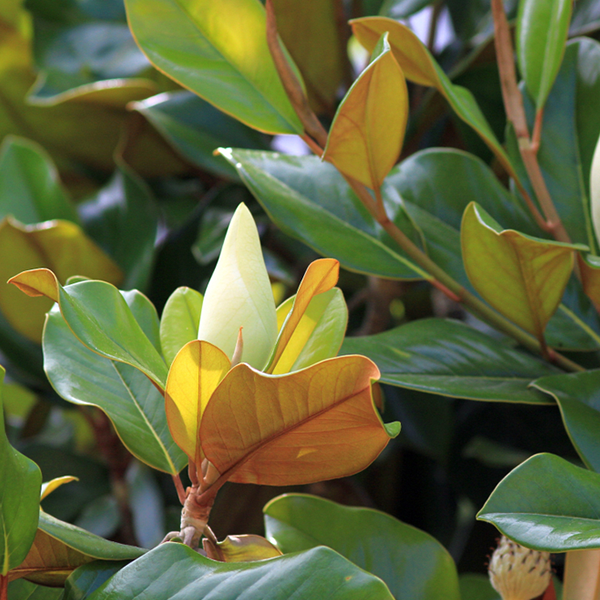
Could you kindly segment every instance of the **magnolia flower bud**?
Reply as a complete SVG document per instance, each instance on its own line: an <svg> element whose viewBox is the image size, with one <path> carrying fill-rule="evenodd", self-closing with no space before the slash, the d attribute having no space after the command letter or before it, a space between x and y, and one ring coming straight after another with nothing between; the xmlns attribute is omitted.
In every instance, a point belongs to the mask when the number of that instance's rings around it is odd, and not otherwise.
<svg viewBox="0 0 600 600"><path fill-rule="evenodd" d="M597 144L591 165L590 182L590 197L592 221L598 243L600 245L600 138Z"/></svg>
<svg viewBox="0 0 600 600"><path fill-rule="evenodd" d="M491 583L494 588L501 596L503 600L531 600L541 595L549 585L551 576L550 556L548 552L535 551L522 546L502 535L499 545L492 555L488 568Z"/></svg>
<svg viewBox="0 0 600 600"><path fill-rule="evenodd" d="M265 366L277 336L277 326L276 309L268 275L266 270L256 226L250 212L244 204L240 204L234 214L226 235L221 253L205 293L199 324L198 339L207 341L218 347L231 359L233 355L241 326L243 339L242 361L260 370Z"/></svg>

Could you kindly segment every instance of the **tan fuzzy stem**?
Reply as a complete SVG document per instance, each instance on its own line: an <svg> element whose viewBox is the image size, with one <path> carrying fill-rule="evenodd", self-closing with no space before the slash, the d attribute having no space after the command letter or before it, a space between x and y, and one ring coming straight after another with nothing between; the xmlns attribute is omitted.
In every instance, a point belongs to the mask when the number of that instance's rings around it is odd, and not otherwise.
<svg viewBox="0 0 600 600"><path fill-rule="evenodd" d="M595 549L593 550L568 551L566 555L563 596L563 600L600 600L600 550Z"/></svg>
<svg viewBox="0 0 600 600"><path fill-rule="evenodd" d="M188 496L182 509L180 527L181 525L181 533L184 539L184 543L193 548L197 548L207 525L212 507L213 501L208 504L202 504L198 503L197 489L192 489Z"/></svg>

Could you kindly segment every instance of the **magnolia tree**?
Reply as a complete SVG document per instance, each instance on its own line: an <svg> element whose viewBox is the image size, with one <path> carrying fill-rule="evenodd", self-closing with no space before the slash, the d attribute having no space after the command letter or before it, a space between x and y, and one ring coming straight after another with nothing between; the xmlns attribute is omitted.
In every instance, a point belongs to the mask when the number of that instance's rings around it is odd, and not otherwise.
<svg viewBox="0 0 600 600"><path fill-rule="evenodd" d="M439 57L453 66L450 77L432 54L443 2L395 0L353 3L305 0L126 0L127 24L121 2L32 1L0 7L7 67L0 66L0 116L7 114L8 132L34 137L49 149L22 137L7 137L0 155L0 274L11 283L0 289L0 344L12 377L3 390L11 421L32 392L64 409L64 401L77 406L110 469L110 494L81 500L104 518L114 514L122 536L113 542L40 509L77 486L73 471L42 483L40 467L10 444L0 415L0 600L109 598L332 599L501 600L600 600L600 402L600 149L600 46L589 36L600 25L600 2L536 0L446 3L458 37ZM400 423L381 415L401 413L411 439L434 438L448 423L452 398L468 411L482 402L529 406L534 425L509 440L518 447L535 436L537 449L565 452L533 454L478 439L460 452L503 470L489 498L462 503L470 529L475 511L503 535L489 563L490 578L459 576L452 555L432 535L371 508L353 508L305 493L282 494L264 506L265 536L241 532L217 539L219 492L227 482L292 487L348 477L367 469L400 433ZM340 268L369 277L371 318L424 286L389 282L421 282L464 319L420 318L387 330L346 339L350 313L338 282ZM295 294L276 303L277 284L287 273L262 246L254 216L242 201L257 202L284 235L284 249L324 256L309 263ZM176 530L138 547L130 528L143 539L154 524L135 508L155 482L147 466L171 481L179 503ZM14 443L33 435L60 438L42 404L35 404ZM204 296L191 285L167 290L194 244L196 280L208 279ZM426 46L401 19L431 3L430 41ZM269 150L269 135L297 135L311 154L292 156ZM152 194L193 205L184 222L165 200L160 227ZM432 139L469 148L419 148ZM60 181L54 160L73 196L87 198L75 207ZM202 182L200 204L184 187ZM562 577L553 579L550 553L555 553ZM560 413L560 429L540 430ZM62 139L50 130L53 119L65 129ZM98 172L118 170L102 187ZM554 443L565 431L574 449ZM465 528L450 543L456 557ZM354 81L346 47L358 66ZM210 278L203 269L219 256Z"/></svg>

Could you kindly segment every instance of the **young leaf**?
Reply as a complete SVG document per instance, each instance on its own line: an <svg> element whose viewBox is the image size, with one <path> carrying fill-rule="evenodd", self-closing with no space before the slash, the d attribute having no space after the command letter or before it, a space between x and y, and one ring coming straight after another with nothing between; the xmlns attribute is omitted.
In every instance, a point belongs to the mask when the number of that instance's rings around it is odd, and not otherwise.
<svg viewBox="0 0 600 600"><path fill-rule="evenodd" d="M168 375L165 394L166 412L170 430L176 443L188 456L194 464L199 465L203 458L199 437L200 424L207 405L213 393L231 367L230 360L219 348L205 341L195 340L186 344L179 352L173 361Z"/></svg>
<svg viewBox="0 0 600 600"><path fill-rule="evenodd" d="M32 582L52 586L62 586L73 570L82 565L97 560L107 561L120 560L132 560L141 556L145 551L139 548L109 541L68 523L63 522L40 510L38 529L32 546L25 560L8 575L10 579L25 577Z"/></svg>
<svg viewBox="0 0 600 600"><path fill-rule="evenodd" d="M164 409L164 398L145 375L134 367L100 356L81 343L68 327L58 307L54 305L48 316L43 337L44 365L49 381L60 396L73 404L96 406L108 416L121 440L128 450L141 461L158 470L175 475L185 466L186 459L179 450L170 434ZM140 311L134 305L133 316L140 320Z"/></svg>
<svg viewBox="0 0 600 600"><path fill-rule="evenodd" d="M155 600L169 600L175 596L180 600L195 600L212 596L221 600L240 600L251 597L263 600L279 600L292 597L296 600L314 600L322 598L333 600L394 600L383 582L354 565L329 548L320 547L301 553L290 554L276 558L245 563L228 563L213 561L182 544L168 543L159 546L140 559L120 571L95 593L89 596L89 600L104 600L121 598L124 589L129 597L138 597L144 595Z"/></svg>
<svg viewBox="0 0 600 600"><path fill-rule="evenodd" d="M400 22L384 17L365 17L351 21L353 32L359 41L368 51L372 52L382 34L388 31L388 38L391 49L406 78L418 84L435 87L446 99L459 118L472 127L479 135L511 176L517 177L508 157L489 125L471 92L465 88L452 83L414 32Z"/></svg>
<svg viewBox="0 0 600 600"><path fill-rule="evenodd" d="M517 350L499 344L497 340L459 321L436 319L420 319L389 331L371 336L345 338L340 354L358 354L365 355L376 363L381 372L381 382L424 392L474 400L547 404L551 402L535 390L529 388L530 382L540 376L557 374L558 370L543 361Z"/></svg>
<svg viewBox="0 0 600 600"><path fill-rule="evenodd" d="M461 240L464 266L472 285L490 305L522 328L541 338L547 323L557 308L573 268L574 250L580 250L586 247L533 238L512 230L503 230L477 203L471 203L465 210L461 231Z"/></svg>
<svg viewBox="0 0 600 600"><path fill-rule="evenodd" d="M373 404L371 383L380 376L377 367L368 359L358 355L327 360L300 371L280 376L266 375L244 364L234 367L217 388L204 412L200 429L200 438L204 454L222 475L227 474L230 481L268 485L295 485L346 476L364 470L400 430L397 423L384 426Z"/></svg>
<svg viewBox="0 0 600 600"><path fill-rule="evenodd" d="M124 296L112 285L103 281L88 280L62 287L53 272L46 269L36 269L22 273L9 280L26 294L32 296L45 295L59 304L62 315L73 333L83 344L103 357L130 365L139 370L152 380L160 389L164 389L167 373L167 368L156 346L157 340L151 340L134 316Z"/></svg>
<svg viewBox="0 0 600 600"><path fill-rule="evenodd" d="M337 287L312 298L293 335L273 372L279 374L299 370L326 359L336 356L343 341L347 326L348 316L348 309L342 291ZM292 296L277 308L278 325L280 330L293 307L296 296Z"/></svg>
<svg viewBox="0 0 600 600"><path fill-rule="evenodd" d="M33 542L38 524L39 505L42 476L38 466L11 446L5 432L3 403L0 395L0 577L10 576L14 569L20 565L27 555ZM0 366L0 385L3 381L5 372Z"/></svg>
<svg viewBox="0 0 600 600"><path fill-rule="evenodd" d="M256 535L236 535L228 537L215 545L205 537L203 541L204 548L207 553L208 558L225 562L249 562L282 556L282 552L274 545L262 536Z"/></svg>
<svg viewBox="0 0 600 600"><path fill-rule="evenodd" d="M590 370L582 373L565 374L543 377L533 382L532 386L548 394L554 398L559 406L566 430L576 450L586 465L593 470L600 474L600 442L598 438L598 432L600 425L600 370Z"/></svg>
<svg viewBox="0 0 600 600"><path fill-rule="evenodd" d="M40 501L44 500L45 498L59 487L73 481L77 481L78 478L71 476L63 476L52 479L48 482L42 484L40 497Z"/></svg>
<svg viewBox="0 0 600 600"><path fill-rule="evenodd" d="M266 364L277 335L276 309L268 275L265 265L256 224L248 208L242 203L237 208L229 225L218 262L208 284L204 297L197 338L218 346L231 360L242 327L243 351L241 360L259 369Z"/></svg>
<svg viewBox="0 0 600 600"><path fill-rule="evenodd" d="M518 64L527 89L529 93L535 101L537 110L542 110L560 67L565 50L573 0L520 0L517 19L516 45Z"/></svg>
<svg viewBox="0 0 600 600"><path fill-rule="evenodd" d="M284 373L290 371L312 331L298 331L298 335L294 338L300 324L311 302L317 295L322 294L332 289L338 281L339 273L339 262L332 259L320 259L311 263L305 273L293 302L291 309L279 331L273 354L265 371L269 373Z"/></svg>
<svg viewBox="0 0 600 600"><path fill-rule="evenodd" d="M454 561L444 547L431 536L384 513L372 509L343 506L322 498L301 494L288 494L274 499L264 507L266 536L278 546L285 554L309 549L321 545L328 546L358 566L379 577L386 583L395 598L426 598L430 600L459 600L458 577Z"/></svg>
<svg viewBox="0 0 600 600"><path fill-rule="evenodd" d="M177 354L186 343L196 339L198 330L203 300L202 294L188 287L179 287L172 293L164 307L160 323L160 337L162 352L167 364L170 365Z"/></svg>
<svg viewBox="0 0 600 600"><path fill-rule="evenodd" d="M344 174L360 182L374 190L379 190L386 176L398 159L402 148L408 115L408 93L403 73L392 53L385 33L373 60L351 87L338 109L329 133L326 147L323 154L323 159L332 163Z"/></svg>
<svg viewBox="0 0 600 600"><path fill-rule="evenodd" d="M55 271L59 280L64 282L72 275L82 275L92 278L101 278L118 284L122 279L122 273L118 267L81 229L78 225L68 221L54 221L33 225L24 226L9 217L0 223L0 253L4 258L0 264L0 308L11 325L18 331L34 342L40 342L45 314L51 306L51 302L26 300L16 289L3 283L21 271L41 267L46 267Z"/></svg>
<svg viewBox="0 0 600 600"><path fill-rule="evenodd" d="M530 458L508 474L498 485L476 517L481 520L492 523L504 534L521 544L536 550L555 552L600 548L600 475L578 467L552 454L539 454Z"/></svg>
<svg viewBox="0 0 600 600"><path fill-rule="evenodd" d="M284 90L267 46L265 33L266 23L264 8L258 0L127 0L126 4L129 23L135 39L148 58L158 69L228 114L250 126L268 133L302 133L303 128Z"/></svg>

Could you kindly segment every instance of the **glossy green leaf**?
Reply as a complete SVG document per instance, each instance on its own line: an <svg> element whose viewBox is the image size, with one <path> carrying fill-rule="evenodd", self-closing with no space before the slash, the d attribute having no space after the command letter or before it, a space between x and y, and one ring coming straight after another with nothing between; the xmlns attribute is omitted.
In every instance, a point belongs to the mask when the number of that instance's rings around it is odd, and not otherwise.
<svg viewBox="0 0 600 600"><path fill-rule="evenodd" d="M81 566L74 570L65 582L64 593L62 600L84 600L128 563L124 561L92 561Z"/></svg>
<svg viewBox="0 0 600 600"><path fill-rule="evenodd" d="M144 594L156 600L167 600L176 596L182 600L194 600L212 595L220 600L241 600L249 594L262 600L276 600L294 596L295 600L314 600L318 597L339 600L394 600L389 590L382 581L366 573L330 549L318 548L273 559L248 563L219 563L206 558L182 544L169 543L160 546L132 564L124 568L95 593L89 596L89 600L122 599Z"/></svg>
<svg viewBox="0 0 600 600"><path fill-rule="evenodd" d="M384 179L398 159L402 148L408 116L408 92L404 75L393 54L388 43L387 34L383 34L379 43L374 50L374 58L353 84L339 106L330 129L322 158L335 165L340 172L362 183L371 189L379 191Z"/></svg>
<svg viewBox="0 0 600 600"><path fill-rule="evenodd" d="M153 196L146 183L124 164L121 164L110 181L96 196L79 206L80 213L85 224L86 231L117 263L126 275L121 286L124 289L147 289L153 265L155 243L158 225L158 213Z"/></svg>
<svg viewBox="0 0 600 600"><path fill-rule="evenodd" d="M123 443L134 456L156 469L172 474L178 473L185 466L186 458L175 444L169 430L164 409L164 397L143 373L131 366L100 356L81 343L70 330L58 308L54 305L47 319L43 342L45 369L52 386L61 397L74 404L98 406L109 417ZM134 318L141 319L140 311L133 310Z"/></svg>
<svg viewBox="0 0 600 600"><path fill-rule="evenodd" d="M199 438L205 455L221 475L234 482L270 485L295 485L346 476L363 470L379 455L391 439L399 433L399 423L383 424L373 402L372 382L380 377L378 369L369 359L360 356L331 358L300 371L284 375L266 375L241 362L229 372L214 392L204 411L199 431Z"/></svg>
<svg viewBox="0 0 600 600"><path fill-rule="evenodd" d="M0 577L6 576L12 570L20 565L27 555L34 538L37 527L42 477L39 467L31 460L10 446L5 430L3 405L0 397ZM5 371L0 366L0 384L3 380Z"/></svg>
<svg viewBox="0 0 600 600"><path fill-rule="evenodd" d="M527 89L535 101L537 110L542 109L559 70L565 49L571 14L572 0L520 0L517 19L516 46L519 67Z"/></svg>
<svg viewBox="0 0 600 600"><path fill-rule="evenodd" d="M60 182L58 172L53 162L43 148L33 141L14 136L6 136L0 148L0 219L10 215L24 224L31 224L53 219L64 219L78 223L78 216Z"/></svg>
<svg viewBox="0 0 600 600"><path fill-rule="evenodd" d="M342 30L339 26L337 9L334 2L319 0L304 0L300 2L293 0L272 0L277 22L277 30L290 54L302 73L310 102L317 114L333 110L338 92L346 74L347 60L344 54L344 42Z"/></svg>
<svg viewBox="0 0 600 600"><path fill-rule="evenodd" d="M189 91L176 91L161 94L133 104L131 108L141 113L164 138L188 161L217 175L229 177L235 176L235 170L225 160L213 154L215 149L223 145L245 148L267 149L268 145L265 136L232 118Z"/></svg>
<svg viewBox="0 0 600 600"><path fill-rule="evenodd" d="M568 42L561 67L544 108L542 135L537 157L543 177L556 208L572 241L588 245L592 252L596 253L597 246L592 225L589 187L592 158L600 133L600 114L596 109L600 88L600 74L596 67L600 58L600 43L587 37ZM532 197L535 197L521 160L515 135L509 130L507 149L523 183ZM524 101L529 127L533 128L535 116L535 105L528 93L524 93Z"/></svg>
<svg viewBox="0 0 600 600"><path fill-rule="evenodd" d="M11 600L62 600L63 589L57 588L52 588L35 584L22 579L18 579L9 583L8 588L8 598Z"/></svg>
<svg viewBox="0 0 600 600"><path fill-rule="evenodd" d="M566 430L572 442L585 464L591 469L600 474L600 440L598 436L600 425L600 370L591 370L586 372L551 376L539 379L533 383L534 387L550 395L555 399L559 406Z"/></svg>
<svg viewBox="0 0 600 600"><path fill-rule="evenodd" d="M465 211L461 231L461 241L464 265L472 285L490 305L519 326L541 339L547 323L558 307L573 268L574 260L574 250L583 249L582 247L534 238L509 229L504 229L481 208L475 203L471 203ZM496 273L495 277L490 278L488 273Z"/></svg>
<svg viewBox="0 0 600 600"><path fill-rule="evenodd" d="M160 337L162 352L167 364L170 365L177 354L185 344L197 338L198 329L203 300L202 294L188 287L179 287L171 294L163 310L160 323Z"/></svg>
<svg viewBox="0 0 600 600"><path fill-rule="evenodd" d="M479 519L492 523L504 534L523 545L534 549L555 552L596 548L600 548L600 475L578 467L559 457L549 454L538 454L524 462L501 481L478 514Z"/></svg>
<svg viewBox="0 0 600 600"><path fill-rule="evenodd" d="M330 547L355 564L383 580L395 598L425 598L433 600L459 600L458 578L454 561L444 547L431 536L384 513L370 509L343 506L322 498L300 494L291 494L275 498L264 507L266 534L285 554L306 550L322 545Z"/></svg>
<svg viewBox="0 0 600 600"><path fill-rule="evenodd" d="M508 157L489 125L471 92L465 88L452 83L424 45L410 28L400 22L384 17L366 17L350 21L355 35L368 52L372 52L382 34L388 32L390 45L395 56L407 79L421 85L435 87L446 99L459 118L465 122L475 130L490 149L509 174L516 175Z"/></svg>
<svg viewBox="0 0 600 600"><path fill-rule="evenodd" d="M545 374L557 374L557 370L546 363L528 354L505 346L497 340L458 321L435 319L422 319L377 335L351 338L345 338L340 354L359 354L367 356L377 364L381 372L381 382L426 392L467 399L542 404L550 403L548 398L528 387L531 381Z"/></svg>
<svg viewBox="0 0 600 600"><path fill-rule="evenodd" d="M9 577L16 578L25 578L32 582L44 585L62 586L67 578L77 567L95 560L111 561L120 560L132 560L142 555L145 551L139 548L124 545L106 540L77 527L59 520L40 510L38 530L33 544L27 556L17 569L13 570Z"/></svg>
<svg viewBox="0 0 600 600"><path fill-rule="evenodd" d="M488 576L477 573L467 573L460 576L459 580L460 590L460 596L462 600L501 600L500 596L492 587Z"/></svg>
<svg viewBox="0 0 600 600"><path fill-rule="evenodd" d="M240 150L221 149L221 154L236 167L241 178L263 206L273 221L285 232L300 239L321 254L335 258L347 269L391 278L416 279L426 276L425 272L411 262L389 238L364 208L339 173L332 165L322 162L316 157L294 157L271 153ZM392 219L412 238L418 238L418 232L401 206L393 210Z"/></svg>
<svg viewBox="0 0 600 600"><path fill-rule="evenodd" d="M266 22L264 9L258 0L148 0L127 0L126 4L130 26L136 40L148 58L157 68L220 109L251 127L270 133L301 133L303 128L283 88L269 51L266 40ZM177 36L170 35L172 31L179 31Z"/></svg>
<svg viewBox="0 0 600 600"><path fill-rule="evenodd" d="M62 287L52 272L46 269L23 272L12 280L20 289L29 295L45 295L54 301L58 301L62 315L76 337L86 346L103 357L133 366L149 377L159 388L164 389L167 373L167 367L159 352L159 344L158 339L151 341L136 319L127 302L118 289L106 282L89 280Z"/></svg>

